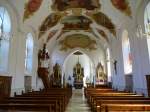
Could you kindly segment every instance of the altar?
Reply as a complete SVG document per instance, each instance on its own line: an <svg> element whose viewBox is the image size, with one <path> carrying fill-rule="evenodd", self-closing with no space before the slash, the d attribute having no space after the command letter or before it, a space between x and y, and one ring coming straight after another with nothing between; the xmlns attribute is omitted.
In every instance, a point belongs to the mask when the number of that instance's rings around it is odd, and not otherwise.
<svg viewBox="0 0 150 112"><path fill-rule="evenodd" d="M73 69L74 85L75 89L82 89L83 85L84 69L80 66L82 65L78 62Z"/></svg>

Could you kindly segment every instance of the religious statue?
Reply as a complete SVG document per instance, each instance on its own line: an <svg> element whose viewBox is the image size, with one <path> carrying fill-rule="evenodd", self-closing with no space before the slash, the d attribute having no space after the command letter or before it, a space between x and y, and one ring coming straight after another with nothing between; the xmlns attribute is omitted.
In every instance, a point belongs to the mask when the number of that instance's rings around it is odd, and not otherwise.
<svg viewBox="0 0 150 112"><path fill-rule="evenodd" d="M44 43L43 48L42 50L39 50L38 57L38 67L45 68L49 68L49 57L50 59L49 54L46 48L46 43L45 45Z"/></svg>
<svg viewBox="0 0 150 112"><path fill-rule="evenodd" d="M116 73L117 75L117 60L115 60L113 64L114 64L115 75Z"/></svg>
<svg viewBox="0 0 150 112"><path fill-rule="evenodd" d="M83 81L84 73L84 69L82 68L80 63L78 62L74 68L73 69L74 84L75 88L82 88L83 86Z"/></svg>
<svg viewBox="0 0 150 112"><path fill-rule="evenodd" d="M43 49L39 50L38 57L38 69L37 73L38 71L38 76L42 79L45 89L48 89L50 86L50 82L48 77L49 73L48 68L49 70L49 57L50 59L48 52L46 48L46 44L44 44L43 47Z"/></svg>

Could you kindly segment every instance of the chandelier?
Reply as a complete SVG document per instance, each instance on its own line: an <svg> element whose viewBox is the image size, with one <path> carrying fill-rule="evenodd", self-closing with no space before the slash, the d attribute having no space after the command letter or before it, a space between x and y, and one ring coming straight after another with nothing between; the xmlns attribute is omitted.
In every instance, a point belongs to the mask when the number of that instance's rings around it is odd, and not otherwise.
<svg viewBox="0 0 150 112"><path fill-rule="evenodd" d="M136 33L137 37L141 38L146 37L146 38L150 38L150 15L148 13L148 9L147 8L149 7L146 7L146 15L145 28L145 33L143 30L141 25L139 25L138 24Z"/></svg>

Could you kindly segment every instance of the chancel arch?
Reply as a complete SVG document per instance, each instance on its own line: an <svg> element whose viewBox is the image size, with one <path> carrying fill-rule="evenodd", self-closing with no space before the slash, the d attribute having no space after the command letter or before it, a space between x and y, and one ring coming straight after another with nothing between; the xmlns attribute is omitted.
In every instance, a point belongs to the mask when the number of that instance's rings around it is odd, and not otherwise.
<svg viewBox="0 0 150 112"><path fill-rule="evenodd" d="M94 77L93 79L95 73L94 73L95 71L94 64L91 58L85 53L81 50L75 50L66 57L64 62L63 65L63 75L62 73L64 80L63 80L64 82L62 83L69 84L72 86L74 86L74 83L76 83L75 79L77 74L77 76L78 76L80 77L76 80L80 82L81 82L82 79L83 81L83 86L87 86L87 84L91 84L94 83ZM81 78L80 76L81 74Z"/></svg>

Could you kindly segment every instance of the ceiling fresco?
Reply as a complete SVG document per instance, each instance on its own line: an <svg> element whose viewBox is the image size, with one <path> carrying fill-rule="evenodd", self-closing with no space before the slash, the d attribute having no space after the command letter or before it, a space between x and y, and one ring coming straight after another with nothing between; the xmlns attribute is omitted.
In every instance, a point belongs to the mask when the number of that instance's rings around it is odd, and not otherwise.
<svg viewBox="0 0 150 112"><path fill-rule="evenodd" d="M56 13L53 13L49 15L43 22L39 29L39 38L47 31L51 28L57 24L61 17L62 16Z"/></svg>
<svg viewBox="0 0 150 112"><path fill-rule="evenodd" d="M128 0L111 0L112 3L114 7L122 12L127 15L131 17L132 16L131 7L130 8Z"/></svg>
<svg viewBox="0 0 150 112"><path fill-rule="evenodd" d="M108 42L109 42L108 36L106 34L103 30L97 29L98 33Z"/></svg>
<svg viewBox="0 0 150 112"><path fill-rule="evenodd" d="M105 14L105 13L101 11L101 6L102 8L103 4L101 4L101 0L51 0L51 2L48 2L49 0L46 2L51 4L49 5L51 10L47 17L42 21L38 27L38 39L45 38L47 43L49 42L51 38L55 37L55 36L59 31L59 33L56 38L56 40L61 39L60 37L64 37L63 35L67 33L74 32L79 32L81 31L82 33L79 37L78 33L76 36L75 34L71 36L72 37L68 39L68 37L64 40L60 42L62 46L61 50L66 49L74 48L75 46L78 47L91 49L95 49L95 47L93 47L96 43L94 45L94 40L90 40L90 38L85 38L85 35L81 35L87 32L92 34L93 35L101 41L101 38L105 39L109 44L109 40L108 33L111 33L115 38L116 36L116 28L117 26L112 19L110 14ZM25 5L24 9L23 21L32 17L40 8L43 2L45 3L45 1L43 0L26 0L28 1ZM130 5L128 0L109 0L107 1L111 3L112 7L114 7L122 13L128 16L132 17L132 13ZM62 27L56 27L54 26L59 26L57 25L62 25ZM81 40L78 38L82 36ZM68 44L68 42L72 43L73 44ZM89 47L85 46L88 44ZM73 39L72 41L69 39ZM83 41L84 39L85 43ZM76 39L77 41L74 40Z"/></svg>
<svg viewBox="0 0 150 112"><path fill-rule="evenodd" d="M68 16L62 20L61 23L65 25L64 26L63 30L89 30L90 28L90 23L91 25L92 21L86 17L82 16Z"/></svg>
<svg viewBox="0 0 150 112"><path fill-rule="evenodd" d="M56 11L64 11L71 8L83 8L87 10L94 10L96 8L100 8L100 5L99 0L54 0L53 2L52 9Z"/></svg>
<svg viewBox="0 0 150 112"><path fill-rule="evenodd" d="M112 22L110 18L107 17L109 16L107 16L103 13L101 12L99 12L92 15L92 16L96 23L106 28L115 36L116 36L116 33L115 26Z"/></svg>
<svg viewBox="0 0 150 112"><path fill-rule="evenodd" d="M32 16L40 7L43 1L44 0L30 0L25 4L25 8L23 20L24 21Z"/></svg>
<svg viewBox="0 0 150 112"><path fill-rule="evenodd" d="M96 50L96 45L97 45L95 40L89 39L91 38L86 35L80 34L72 34L74 35L65 36L67 37L63 40L60 40L59 43L61 46L60 50L63 51L67 51L68 49L81 48L91 50Z"/></svg>
<svg viewBox="0 0 150 112"><path fill-rule="evenodd" d="M52 30L54 31L50 31L47 38L46 42L47 42L59 31L57 30Z"/></svg>

